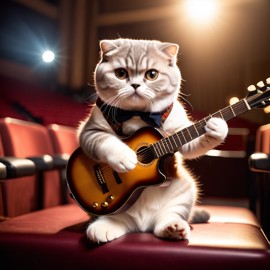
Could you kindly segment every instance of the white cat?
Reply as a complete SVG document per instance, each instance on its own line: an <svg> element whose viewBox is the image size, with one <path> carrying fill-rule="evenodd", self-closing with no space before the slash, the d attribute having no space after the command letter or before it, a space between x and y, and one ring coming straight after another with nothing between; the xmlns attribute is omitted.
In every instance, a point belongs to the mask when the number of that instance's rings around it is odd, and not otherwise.
<svg viewBox="0 0 270 270"><path fill-rule="evenodd" d="M118 39L100 41L101 59L95 70L95 84L98 97L98 101L91 114L81 125L79 133L80 144L84 152L92 159L106 163L117 172L127 172L134 169L137 163L137 154L121 141L120 137L131 135L140 128L151 125L159 128L162 133L169 135L192 124L178 98L181 80L181 74L176 64L178 49L178 45L156 41ZM228 130L226 122L219 118L210 118L205 127L206 133L200 137L182 146L171 161L170 172L170 181L165 185L145 188L138 200L127 210L121 213L99 217L90 224L87 230L87 235L90 240L98 243L110 241L130 232L142 232L151 231L159 238L188 239L190 234L189 220L198 195L196 182L182 163L182 158L194 158L199 157L222 142L226 137ZM161 113L163 120L159 123L143 120L138 113L122 122L118 119L125 115L126 111Z"/></svg>

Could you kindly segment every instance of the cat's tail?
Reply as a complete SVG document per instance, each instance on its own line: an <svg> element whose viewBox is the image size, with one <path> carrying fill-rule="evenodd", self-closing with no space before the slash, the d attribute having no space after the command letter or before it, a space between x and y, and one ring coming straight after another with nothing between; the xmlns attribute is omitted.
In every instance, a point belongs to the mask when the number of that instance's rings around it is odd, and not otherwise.
<svg viewBox="0 0 270 270"><path fill-rule="evenodd" d="M196 209L197 210L194 210L191 217L189 221L189 223L193 224L200 223L207 223L209 221L210 217L210 213L208 211L204 210L200 210Z"/></svg>

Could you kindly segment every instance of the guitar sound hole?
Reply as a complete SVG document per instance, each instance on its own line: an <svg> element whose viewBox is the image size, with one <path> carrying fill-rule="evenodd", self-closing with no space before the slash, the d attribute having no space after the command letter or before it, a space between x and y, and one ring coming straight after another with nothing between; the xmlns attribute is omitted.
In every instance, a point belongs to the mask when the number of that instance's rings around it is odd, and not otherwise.
<svg viewBox="0 0 270 270"><path fill-rule="evenodd" d="M137 157L139 162L143 164L147 164L151 163L154 159L154 155L150 147L145 146L140 148L139 148L137 152Z"/></svg>

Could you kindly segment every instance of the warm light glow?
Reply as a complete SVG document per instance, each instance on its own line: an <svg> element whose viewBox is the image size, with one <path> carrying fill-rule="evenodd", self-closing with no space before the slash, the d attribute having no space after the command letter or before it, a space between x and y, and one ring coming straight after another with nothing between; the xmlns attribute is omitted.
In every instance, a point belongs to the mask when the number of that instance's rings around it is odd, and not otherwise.
<svg viewBox="0 0 270 270"><path fill-rule="evenodd" d="M232 105L238 102L240 100L236 97L232 97L231 99L230 97L229 104Z"/></svg>
<svg viewBox="0 0 270 270"><path fill-rule="evenodd" d="M200 22L206 22L210 21L216 16L218 7L217 4L217 0L186 0L186 9L189 16L194 20Z"/></svg>
<svg viewBox="0 0 270 270"><path fill-rule="evenodd" d="M270 113L270 106L268 106L264 108L264 112L266 113Z"/></svg>
<svg viewBox="0 0 270 270"><path fill-rule="evenodd" d="M42 54L42 58L44 62L49 63L53 61L55 57L54 53L52 51L48 50L46 51Z"/></svg>

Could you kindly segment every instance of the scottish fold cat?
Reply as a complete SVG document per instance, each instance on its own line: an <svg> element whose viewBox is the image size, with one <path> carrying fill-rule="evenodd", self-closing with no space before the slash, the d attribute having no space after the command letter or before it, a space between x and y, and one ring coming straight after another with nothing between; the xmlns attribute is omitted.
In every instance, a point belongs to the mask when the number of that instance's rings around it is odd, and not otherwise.
<svg viewBox="0 0 270 270"><path fill-rule="evenodd" d="M107 164L117 172L127 172L134 169L138 161L136 153L120 139L129 136L139 129L149 125L158 128L164 136L172 134L192 124L184 108L178 98L180 93L181 79L181 74L177 64L178 45L152 40L115 39L117 40L104 40L100 41L101 57L100 61L97 65L94 76L98 100L90 116L80 125L79 134L80 146L90 158ZM112 215L103 216L99 217L89 224L86 232L89 239L98 243L107 242L131 232L153 232L155 236L162 238L183 239L188 239L190 235L190 229L189 222L192 218L193 208L198 198L199 191L194 178L189 172L183 163L183 159L191 159L199 157L225 140L228 130L226 122L220 118L211 118L206 124L205 129L206 133L194 140L182 146L173 156L168 167L169 181L164 185L145 188L141 195L131 207L123 212ZM140 116L140 112L147 112L151 115L161 116L159 120L147 119ZM137 112L129 117L125 117L126 112Z"/></svg>

